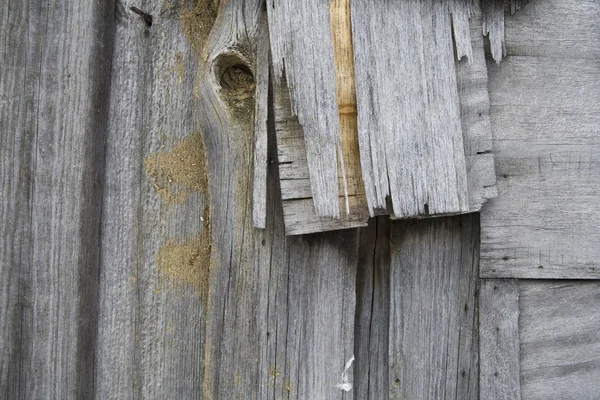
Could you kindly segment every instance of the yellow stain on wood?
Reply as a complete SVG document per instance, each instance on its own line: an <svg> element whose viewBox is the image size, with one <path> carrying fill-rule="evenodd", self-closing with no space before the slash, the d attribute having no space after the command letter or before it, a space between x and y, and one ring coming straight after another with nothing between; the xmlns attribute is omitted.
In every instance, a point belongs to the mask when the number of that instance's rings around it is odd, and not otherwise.
<svg viewBox="0 0 600 400"><path fill-rule="evenodd" d="M196 132L183 140L171 150L153 154L146 158L145 163L147 172L154 180L154 189L162 198L167 205L181 203L185 201L189 192L207 193L208 183L206 172L206 158L203 140L201 132Z"/></svg>
<svg viewBox="0 0 600 400"><path fill-rule="evenodd" d="M180 14L180 19L182 23L184 32L190 44L196 53L200 56L204 53L204 47L217 15L218 9L218 5L212 0L197 0L194 6L185 8Z"/></svg>
<svg viewBox="0 0 600 400"><path fill-rule="evenodd" d="M332 0L330 4L330 17L336 70L337 98L340 122L342 149L342 153L346 170L347 187L349 196L356 196L359 203L367 205L361 170L358 138L357 111L352 35L350 0ZM340 171L339 176L342 176Z"/></svg>
<svg viewBox="0 0 600 400"><path fill-rule="evenodd" d="M161 272L173 282L177 284L184 284L189 285L197 289L202 298L206 298L210 268L211 243L212 239L211 237L209 209L206 207L203 214L204 227L201 233L189 240L182 241L170 240L160 248L158 255L158 263Z"/></svg>

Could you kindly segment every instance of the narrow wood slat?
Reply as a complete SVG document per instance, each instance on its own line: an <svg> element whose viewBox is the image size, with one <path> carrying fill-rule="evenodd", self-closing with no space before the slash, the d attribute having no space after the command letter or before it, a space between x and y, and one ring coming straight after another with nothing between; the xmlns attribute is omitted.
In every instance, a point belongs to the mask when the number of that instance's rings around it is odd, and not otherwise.
<svg viewBox="0 0 600 400"><path fill-rule="evenodd" d="M280 85L283 81L283 71L290 88L291 108L305 132L306 153L316 215L320 216L339 217L338 190L338 166L345 177L345 167L341 155L340 123L336 93L336 76L329 8L328 3L320 0L312 0L300 2L292 0L267 0L271 47L273 51L273 60L275 81Z"/></svg>
<svg viewBox="0 0 600 400"><path fill-rule="evenodd" d="M393 222L391 236L389 363L389 399L445 398L466 399L477 398L477 314L476 310L478 217L471 215L402 222Z"/></svg>
<svg viewBox="0 0 600 400"><path fill-rule="evenodd" d="M479 350L480 364L480 399L521 399L519 329L519 285L517 281L511 280L482 280L479 296L479 326L480 346Z"/></svg>
<svg viewBox="0 0 600 400"><path fill-rule="evenodd" d="M389 349L390 269L390 221L388 216L383 216L370 219L368 227L359 230L358 268L357 274L355 343L354 398L372 400L389 398Z"/></svg>
<svg viewBox="0 0 600 400"><path fill-rule="evenodd" d="M505 0L482 0L483 22L482 28L484 36L488 36L490 44L490 49L493 59L499 64L502 59L506 54L504 18L504 10Z"/></svg>

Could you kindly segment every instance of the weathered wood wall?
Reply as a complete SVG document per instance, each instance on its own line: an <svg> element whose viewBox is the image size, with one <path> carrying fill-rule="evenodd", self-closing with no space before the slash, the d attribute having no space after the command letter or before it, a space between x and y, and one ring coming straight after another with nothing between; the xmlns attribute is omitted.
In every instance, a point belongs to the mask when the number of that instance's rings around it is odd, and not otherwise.
<svg viewBox="0 0 600 400"><path fill-rule="evenodd" d="M260 140L270 151L260 170L268 169L265 230L253 229L253 199L254 127L265 123L264 99L270 91L263 72L267 39L266 14L260 1L144 0L59 2L35 0L20 2L0 0L0 386L0 398L55 398L344 399L435 398L477 399L481 387L481 398L594 398L600 378L598 282L478 279L479 217L475 215L396 223L379 216L365 228L286 238L279 192L272 108L268 132ZM495 155L500 161L500 199L482 214L483 276L494 278L595 278L594 240L578 245L582 233L595 238L593 196L583 186L596 187L594 134L600 125L596 117L600 9L594 1L533 0L515 17L506 17L507 57L500 66L488 59ZM531 264L539 252L528 250L504 261L505 248L491 247L492 236L521 234L520 218L536 219L556 229L555 240L569 263ZM538 205L559 214L551 195L538 189L555 183L561 191L569 178L576 211L564 205L561 225L526 213L526 206ZM519 192L538 195L538 200L521 204L519 218L491 217ZM552 150L557 147L583 160L558 162ZM584 247L582 268L566 255ZM526 235L521 243L536 247L542 234ZM543 145L525 146L539 137L545 137ZM580 109L568 105L571 98L579 99ZM492 231L495 221L503 221L502 230ZM353 355L356 359L344 376L345 367ZM563 97L551 99L554 87Z"/></svg>

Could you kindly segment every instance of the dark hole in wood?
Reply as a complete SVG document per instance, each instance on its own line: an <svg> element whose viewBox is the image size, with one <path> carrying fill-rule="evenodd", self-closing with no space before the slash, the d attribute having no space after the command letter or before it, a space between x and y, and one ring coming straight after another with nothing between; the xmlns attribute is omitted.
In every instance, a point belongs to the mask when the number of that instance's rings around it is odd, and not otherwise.
<svg viewBox="0 0 600 400"><path fill-rule="evenodd" d="M254 108L255 82L253 72L246 62L238 54L222 54L215 61L214 73L220 87L220 92L221 96L233 112L242 116L251 116Z"/></svg>
<svg viewBox="0 0 600 400"><path fill-rule="evenodd" d="M133 6L129 8L132 12L140 16L149 28L150 26L151 28L153 21L153 17L152 15L141 10L136 7Z"/></svg>
<svg viewBox="0 0 600 400"><path fill-rule="evenodd" d="M425 215L429 215L429 207L427 203L425 203L424 206L424 211Z"/></svg>

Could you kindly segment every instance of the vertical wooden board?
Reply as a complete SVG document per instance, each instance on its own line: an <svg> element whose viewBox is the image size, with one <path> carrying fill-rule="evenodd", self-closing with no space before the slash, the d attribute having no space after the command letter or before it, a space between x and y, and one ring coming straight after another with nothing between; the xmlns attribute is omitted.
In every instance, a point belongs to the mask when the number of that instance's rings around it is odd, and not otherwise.
<svg viewBox="0 0 600 400"><path fill-rule="evenodd" d="M466 169L454 60L450 11L447 3L427 1L397 2L352 2L352 24L355 54L356 82L358 105L358 129L363 175L371 216L376 208L387 208L386 198L390 196L395 217L464 212L468 210L468 199ZM425 114L430 115L426 120L421 117Z"/></svg>
<svg viewBox="0 0 600 400"><path fill-rule="evenodd" d="M355 341L354 345L356 360L354 366L354 398L367 400L384 399L389 399L389 361L388 350L389 345L390 271L390 217L384 216L371 219L368 226L359 230L358 262L356 284L356 300Z"/></svg>
<svg viewBox="0 0 600 400"><path fill-rule="evenodd" d="M343 159L340 154L341 150L340 125L336 92L336 75L330 18L329 3L321 0L310 0L299 2L292 0L267 0L267 8L275 79L278 84L282 83L285 69L285 80L289 83L292 110L303 128L305 135L306 153L316 215L324 217L340 217L338 197L338 165L345 176Z"/></svg>
<svg viewBox="0 0 600 400"><path fill-rule="evenodd" d="M483 31L483 35L488 37L490 45L490 49L493 59L499 64L504 56L506 55L505 32L505 20L504 16L505 12L505 0L482 0L483 22L482 27Z"/></svg>
<svg viewBox="0 0 600 400"><path fill-rule="evenodd" d="M486 201L497 196L496 179L492 149L492 134L490 118L490 102L488 90L488 75L485 57L483 39L481 32L482 15L479 7L468 8L463 0L457 0L460 6L462 18L458 18L453 12L453 27L456 38L458 29L464 30L464 13L472 17L466 21L468 31L462 35L470 35L469 40L465 39L460 40L467 43L472 52L456 62L456 70L464 144L464 149L467 167L467 179L469 198L469 207L471 211L478 211ZM458 39L457 44L457 55L458 51Z"/></svg>
<svg viewBox="0 0 600 400"><path fill-rule="evenodd" d="M30 172L32 155L32 142L34 138L36 127L38 89L40 57L39 48L36 42L24 42L23 38L31 31L35 34L37 26L34 19L39 18L39 11L27 3L19 2L4 2L0 7L0 52L3 56L0 62L0 145L0 241L0 393L7 398L20 398L19 386L20 378L18 372L22 367L21 348L24 336L28 332L22 332L22 317L24 308L30 306L23 292L27 288L26 281L30 268Z"/></svg>
<svg viewBox="0 0 600 400"><path fill-rule="evenodd" d="M600 275L598 264L600 236L598 213L594 212L597 193L600 189L600 144L597 138L600 125L600 74L597 55L600 51L600 11L592 1L549 1L529 3L526 8L509 19L506 28L508 55L500 66L489 63L489 81L494 150L498 180L498 197L484 207L482 213L482 245L481 276L486 277L597 279ZM530 45L525 45L523 37L529 37Z"/></svg>
<svg viewBox="0 0 600 400"><path fill-rule="evenodd" d="M596 282L566 281L520 281L519 288L521 371L521 391L523 399L590 399L597 398L600 378L600 284Z"/></svg>
<svg viewBox="0 0 600 400"><path fill-rule="evenodd" d="M472 215L393 223L391 235L391 278L389 350L390 386L389 394L391 399L418 398L477 398L477 328L476 300L478 219Z"/></svg>
<svg viewBox="0 0 600 400"><path fill-rule="evenodd" d="M520 384L519 347L519 287L517 281L509 280L482 280L479 296L479 334L480 346L479 350L480 364L480 399L521 399Z"/></svg>
<svg viewBox="0 0 600 400"><path fill-rule="evenodd" d="M4 235L0 267L3 283L12 286L2 296L2 393L12 398L84 398L93 396L94 346L96 341L98 274L100 260L99 249L102 179L112 38L113 2L103 3L90 1L68 7L52 2L24 2L2 4L2 99L0 117L2 129L2 167L2 217L8 210L12 214L2 221L2 232L7 227L11 230Z"/></svg>
<svg viewBox="0 0 600 400"><path fill-rule="evenodd" d="M202 398L202 367L207 291L208 262L210 241L206 206L204 155L194 91L199 53L195 53L202 44L202 35L207 36L216 11L201 3L153 1L141 7L139 3L127 2L118 4L106 174L106 187L104 198L99 337L96 352L96 396L101 397L137 397L160 398L169 397ZM153 16L151 27L139 12ZM197 23L208 24L202 32ZM136 13L131 7L139 7Z"/></svg>

